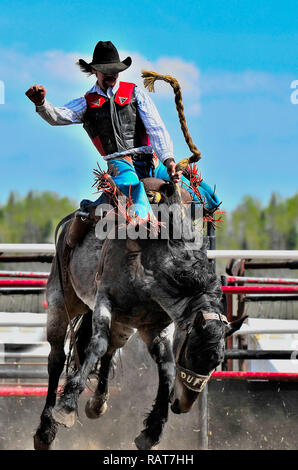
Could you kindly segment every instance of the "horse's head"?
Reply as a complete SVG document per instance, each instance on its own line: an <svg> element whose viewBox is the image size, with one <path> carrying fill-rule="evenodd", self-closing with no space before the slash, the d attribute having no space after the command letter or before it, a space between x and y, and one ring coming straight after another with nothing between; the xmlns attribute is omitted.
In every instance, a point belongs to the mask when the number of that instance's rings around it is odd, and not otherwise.
<svg viewBox="0 0 298 470"><path fill-rule="evenodd" d="M175 322L174 352L176 359L177 376L172 397L172 411L180 413L189 411L201 391L215 369L224 360L225 338L241 327L245 317L238 321L229 324L224 314L223 297L219 279L213 271L206 253L208 240L203 238L197 237L197 228L193 229L192 213L186 210L187 203L182 200L181 191L177 185L167 183L162 188L164 200L163 208L165 212L170 208L169 227L174 230L183 224L183 229L180 238L171 236L174 231L169 230L168 248L164 252L164 256L152 256L150 268L155 275L154 291L149 292Z"/></svg>
<svg viewBox="0 0 298 470"><path fill-rule="evenodd" d="M239 329L247 316L228 324L226 317L220 313L206 312L203 311L198 313L191 327L186 331L176 328L174 340L174 350L176 358L176 379L172 399L172 404L171 408L174 413L184 413L189 411L192 407L199 394L207 383L212 373L220 363L224 360L225 344L225 339Z"/></svg>

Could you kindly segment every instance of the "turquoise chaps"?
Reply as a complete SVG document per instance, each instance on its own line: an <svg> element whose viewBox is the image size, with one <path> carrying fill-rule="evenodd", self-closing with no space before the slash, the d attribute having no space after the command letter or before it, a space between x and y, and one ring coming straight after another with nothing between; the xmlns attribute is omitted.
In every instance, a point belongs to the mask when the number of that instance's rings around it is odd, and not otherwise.
<svg viewBox="0 0 298 470"><path fill-rule="evenodd" d="M145 220L152 214L152 210L146 194L144 186L140 179L153 176L167 181L171 181L166 168L159 160L157 167L147 162L141 161L132 162L130 158L128 159L125 158L121 159L114 159L108 162L108 168L112 170L112 178L125 196L131 197L134 205L134 210L138 217ZM220 203L214 191L209 185L202 181L199 186L199 190L204 202L205 208L211 211L215 209ZM107 202L104 192L94 203L88 200L81 201L80 209L84 211L84 207L102 204ZM189 180L182 175L180 184L192 195L194 201L198 201L198 198L192 189L182 183L184 182L189 186Z"/></svg>

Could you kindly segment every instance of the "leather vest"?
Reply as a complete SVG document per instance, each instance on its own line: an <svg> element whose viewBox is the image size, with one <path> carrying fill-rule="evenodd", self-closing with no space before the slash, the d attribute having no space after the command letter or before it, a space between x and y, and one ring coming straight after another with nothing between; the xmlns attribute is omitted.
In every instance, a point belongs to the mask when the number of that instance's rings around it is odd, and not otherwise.
<svg viewBox="0 0 298 470"><path fill-rule="evenodd" d="M87 132L93 143L101 155L106 155L145 145L149 145L149 139L147 135L142 121L138 113L137 102L135 95L135 84L132 83L120 82L119 87L115 95L110 99L95 92L86 94L85 97L87 104L87 108L83 120L83 127Z"/></svg>

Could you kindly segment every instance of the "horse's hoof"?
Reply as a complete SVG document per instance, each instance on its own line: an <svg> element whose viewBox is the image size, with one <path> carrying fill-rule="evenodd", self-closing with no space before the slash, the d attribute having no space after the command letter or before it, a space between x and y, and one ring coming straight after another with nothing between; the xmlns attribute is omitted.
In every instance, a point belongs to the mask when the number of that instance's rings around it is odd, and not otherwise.
<svg viewBox="0 0 298 470"><path fill-rule="evenodd" d="M34 435L34 449L37 450L53 450L54 447L54 443L46 444L45 442L41 441L39 437L36 435Z"/></svg>
<svg viewBox="0 0 298 470"><path fill-rule="evenodd" d="M85 412L86 416L90 419L96 419L102 416L107 412L108 406L106 401L97 403L99 401L93 398L90 398L87 402L85 406Z"/></svg>
<svg viewBox="0 0 298 470"><path fill-rule="evenodd" d="M68 411L64 408L58 406L53 409L52 414L55 421L59 424L63 425L68 428L70 428L74 425L76 416L76 412L74 411Z"/></svg>
<svg viewBox="0 0 298 470"><path fill-rule="evenodd" d="M138 450L149 450L155 445L159 443L157 442L155 442L148 436L142 431L138 437L134 441L136 446Z"/></svg>

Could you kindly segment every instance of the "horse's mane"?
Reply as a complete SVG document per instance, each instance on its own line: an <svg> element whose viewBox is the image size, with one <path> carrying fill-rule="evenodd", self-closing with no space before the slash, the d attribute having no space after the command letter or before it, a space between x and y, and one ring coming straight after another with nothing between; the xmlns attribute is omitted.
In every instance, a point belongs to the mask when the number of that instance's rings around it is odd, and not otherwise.
<svg viewBox="0 0 298 470"><path fill-rule="evenodd" d="M191 321L195 313L200 310L216 312L220 312L222 308L221 304L222 296L222 292L220 282L211 265L207 256L208 243L208 238L204 236L201 247L194 246L190 250L189 237L185 238L182 233L181 239L176 239L170 238L167 242L168 250L163 263L159 263L158 282L162 290L170 297L180 302L181 313L177 323L183 327ZM177 203L176 207L178 212L181 201L176 187L174 191L165 201L168 206ZM190 218L183 223L189 224L186 230L188 236L188 229L192 230L192 222ZM175 224L175 212L170 220L170 224Z"/></svg>

